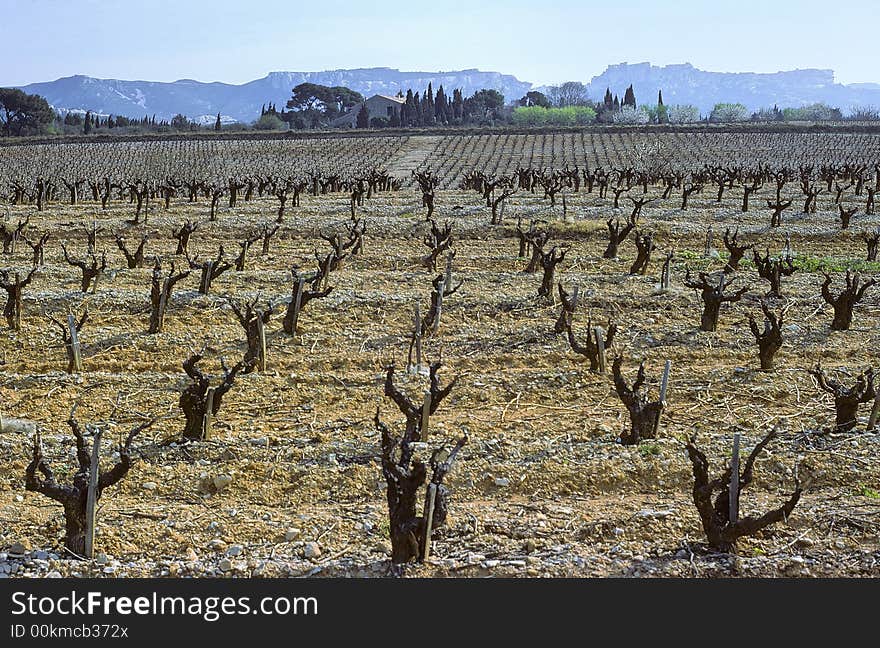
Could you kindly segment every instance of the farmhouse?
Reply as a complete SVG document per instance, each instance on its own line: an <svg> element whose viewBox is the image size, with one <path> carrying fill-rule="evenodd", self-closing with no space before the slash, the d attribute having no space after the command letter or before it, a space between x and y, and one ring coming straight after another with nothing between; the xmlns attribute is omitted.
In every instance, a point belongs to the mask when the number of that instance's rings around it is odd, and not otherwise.
<svg viewBox="0 0 880 648"><path fill-rule="evenodd" d="M381 95L377 94L365 100L364 104L356 104L346 113L331 122L331 126L335 128L355 128L357 124L357 117L362 105L366 105L369 114L370 120L377 117L388 119L390 120L395 110L399 111L405 100L401 97Z"/></svg>

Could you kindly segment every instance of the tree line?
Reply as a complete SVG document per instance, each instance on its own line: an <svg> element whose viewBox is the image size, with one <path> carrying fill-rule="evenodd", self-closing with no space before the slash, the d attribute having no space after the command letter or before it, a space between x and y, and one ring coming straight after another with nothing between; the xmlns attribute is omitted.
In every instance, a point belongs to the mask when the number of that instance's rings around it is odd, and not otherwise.
<svg viewBox="0 0 880 648"><path fill-rule="evenodd" d="M625 125L656 124L765 122L824 121L880 121L880 110L870 107L854 108L846 118L840 109L822 103L782 108L775 106L751 112L743 103L717 103L706 116L694 105L664 104L661 89L654 104L638 104L632 84L624 90L622 99L608 88L600 101L590 101L586 86L579 82L567 82L541 92L534 89L511 103L496 89L480 89L467 98L459 88L448 94L442 85L435 91L430 83L425 91L398 91L396 98L401 103L386 116L371 116L366 107L366 98L358 92L342 86L331 87L306 82L293 88L291 97L279 111L274 103L263 104L259 118L251 125L240 123L224 124L219 113L212 124L200 124L179 113L169 120L157 120L156 115L139 117L76 112L56 113L44 98L11 88L0 88L0 136L11 137L42 135L86 135L102 132L119 134L181 132L205 130L295 130L331 128L339 117L355 113L355 127L364 129L510 125L519 126L580 126L596 123Z"/></svg>

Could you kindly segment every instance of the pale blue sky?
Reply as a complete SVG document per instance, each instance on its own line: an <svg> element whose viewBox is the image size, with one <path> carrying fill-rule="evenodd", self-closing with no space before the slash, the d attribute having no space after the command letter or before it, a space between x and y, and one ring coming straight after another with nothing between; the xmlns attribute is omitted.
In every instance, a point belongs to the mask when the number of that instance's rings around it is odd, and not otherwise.
<svg viewBox="0 0 880 648"><path fill-rule="evenodd" d="M538 84L590 79L612 63L649 61L657 65L688 62L705 70L767 72L809 67L835 70L838 82L880 82L880 53L875 44L880 14L880 0L741 0L702 2L695 0L636 1L498 0L434 0L422 4L413 0L321 0L303 3L292 0L213 1L165 0L0 0L0 32L5 64L0 70L0 85L21 85L80 73L96 77L167 81L183 78L240 83L258 78L273 70L306 71L377 66L430 71L475 68L505 72Z"/></svg>

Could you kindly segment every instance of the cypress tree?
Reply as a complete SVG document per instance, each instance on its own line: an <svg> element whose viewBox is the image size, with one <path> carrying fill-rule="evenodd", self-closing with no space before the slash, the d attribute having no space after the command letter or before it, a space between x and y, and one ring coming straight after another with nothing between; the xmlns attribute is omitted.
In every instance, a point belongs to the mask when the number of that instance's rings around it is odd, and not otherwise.
<svg viewBox="0 0 880 648"><path fill-rule="evenodd" d="M454 89L453 94L453 120L461 120L463 116L463 98L462 94L461 89Z"/></svg>
<svg viewBox="0 0 880 648"><path fill-rule="evenodd" d="M356 118L356 127L359 129L365 129L369 128L369 120L370 122L369 112L366 105L365 101L361 106Z"/></svg>
<svg viewBox="0 0 880 648"><path fill-rule="evenodd" d="M612 108L615 112L619 110L620 108L620 103L617 95L614 95Z"/></svg>
<svg viewBox="0 0 880 648"><path fill-rule="evenodd" d="M422 101L420 97L420 93L416 92L414 96L415 118L414 116L415 125L419 126L423 126L423 112Z"/></svg>
<svg viewBox="0 0 880 648"><path fill-rule="evenodd" d="M214 130L217 131L221 131L222 129L221 115L219 111L214 125Z"/></svg>
<svg viewBox="0 0 880 648"><path fill-rule="evenodd" d="M632 108L636 108L636 101L632 85L631 85L626 89L624 97L623 105L627 106L631 106Z"/></svg>
<svg viewBox="0 0 880 648"><path fill-rule="evenodd" d="M83 134L89 134L92 129L92 121L91 112L87 111L85 116L83 130Z"/></svg>
<svg viewBox="0 0 880 648"><path fill-rule="evenodd" d="M444 124L447 120L446 114L447 108L447 103L445 94L442 85L438 89L436 94L434 103L435 111L435 119L439 122Z"/></svg>
<svg viewBox="0 0 880 648"><path fill-rule="evenodd" d="M414 96L411 89L408 89L406 94L405 111L405 120L402 120L404 126L413 126L417 117L417 112L414 100Z"/></svg>
<svg viewBox="0 0 880 648"><path fill-rule="evenodd" d="M429 82L428 87L423 99L423 121L425 125L432 125L435 120L435 110L434 97L432 83Z"/></svg>
<svg viewBox="0 0 880 648"><path fill-rule="evenodd" d="M607 110L614 110L614 99L610 90L610 88L607 88L604 98L604 105Z"/></svg>

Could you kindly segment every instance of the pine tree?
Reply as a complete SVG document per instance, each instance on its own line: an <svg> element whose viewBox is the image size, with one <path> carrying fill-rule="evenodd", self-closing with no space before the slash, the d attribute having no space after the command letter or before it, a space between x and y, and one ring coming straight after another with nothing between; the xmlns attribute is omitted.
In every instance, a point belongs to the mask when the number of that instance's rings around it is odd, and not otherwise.
<svg viewBox="0 0 880 648"><path fill-rule="evenodd" d="M221 115L219 111L214 125L214 130L217 131L221 131L222 129Z"/></svg>
<svg viewBox="0 0 880 648"><path fill-rule="evenodd" d="M623 103L624 106L629 106L636 109L636 101L632 85L630 85L625 92Z"/></svg>

